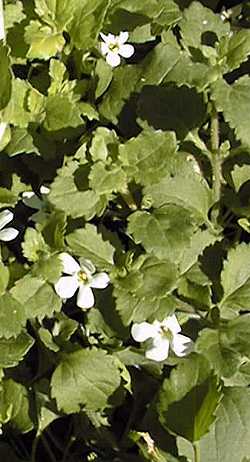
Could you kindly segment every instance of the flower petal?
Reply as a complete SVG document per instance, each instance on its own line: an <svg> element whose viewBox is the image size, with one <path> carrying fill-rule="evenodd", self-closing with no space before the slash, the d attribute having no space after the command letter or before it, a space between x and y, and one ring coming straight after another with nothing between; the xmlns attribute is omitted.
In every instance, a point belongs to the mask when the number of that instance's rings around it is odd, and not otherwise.
<svg viewBox="0 0 250 462"><path fill-rule="evenodd" d="M116 53L109 51L106 57L106 61L109 65L113 67L117 67L120 63L121 61L120 57L118 53Z"/></svg>
<svg viewBox="0 0 250 462"><path fill-rule="evenodd" d="M50 188L47 187L43 185L40 187L40 193L43 195L48 195L50 192Z"/></svg>
<svg viewBox="0 0 250 462"><path fill-rule="evenodd" d="M120 50L119 48L119 53L122 57L127 58L131 57L134 53L134 51L135 51L133 46L129 44L124 44L126 45L121 45Z"/></svg>
<svg viewBox="0 0 250 462"><path fill-rule="evenodd" d="M103 272L99 273L97 273L97 274L93 276L91 283L91 287L96 288L103 289L107 287L110 281L110 279L107 273Z"/></svg>
<svg viewBox="0 0 250 462"><path fill-rule="evenodd" d="M103 41L109 45L110 44L114 43L116 40L115 36L114 35L110 33L107 35L106 35L102 33L100 33L100 35Z"/></svg>
<svg viewBox="0 0 250 462"><path fill-rule="evenodd" d="M103 42L100 44L101 52L104 56L109 52L109 47L107 43Z"/></svg>
<svg viewBox="0 0 250 462"><path fill-rule="evenodd" d="M20 232L16 229L11 227L9 227L0 231L0 240L7 242L15 239L19 233Z"/></svg>
<svg viewBox="0 0 250 462"><path fill-rule="evenodd" d="M169 350L169 340L165 338L164 338L160 335L159 335L153 339L152 346L146 350L145 356L149 359L156 361L161 361L165 360L168 356Z"/></svg>
<svg viewBox="0 0 250 462"><path fill-rule="evenodd" d="M86 309L93 307L95 302L93 293L90 287L86 285L81 285L77 296L77 306L81 308Z"/></svg>
<svg viewBox="0 0 250 462"><path fill-rule="evenodd" d="M63 264L63 272L66 274L72 275L80 270L80 266L72 256L65 252L64 252L59 255L59 256Z"/></svg>
<svg viewBox="0 0 250 462"><path fill-rule="evenodd" d="M74 295L76 291L79 286L78 280L76 276L62 276L54 286L56 292L61 298L66 299L70 298Z"/></svg>
<svg viewBox="0 0 250 462"><path fill-rule="evenodd" d="M3 210L0 214L0 229L2 229L7 224L12 221L14 216L12 212L10 210L6 209L7 210Z"/></svg>
<svg viewBox="0 0 250 462"><path fill-rule="evenodd" d="M123 44L128 40L129 34L127 31L124 31L120 32L120 33L118 37L118 43L122 45Z"/></svg>
<svg viewBox="0 0 250 462"><path fill-rule="evenodd" d="M174 335L179 333L180 331L181 333L181 328L175 315L172 315L168 317L162 322L162 325L170 330Z"/></svg>
<svg viewBox="0 0 250 462"><path fill-rule="evenodd" d="M147 322L144 322L140 323L134 323L131 329L131 334L134 339L138 342L143 342L147 340L156 336L158 332L158 329L153 325Z"/></svg>
<svg viewBox="0 0 250 462"><path fill-rule="evenodd" d="M175 334L171 342L171 347L175 354L180 357L184 356L188 354L192 351L194 343L193 342L191 339L181 334L177 334L176 336Z"/></svg>
<svg viewBox="0 0 250 462"><path fill-rule="evenodd" d="M91 261L91 260L83 258L80 258L79 260L81 269L85 272L86 272L86 274L90 276L94 273L96 269L94 265Z"/></svg>

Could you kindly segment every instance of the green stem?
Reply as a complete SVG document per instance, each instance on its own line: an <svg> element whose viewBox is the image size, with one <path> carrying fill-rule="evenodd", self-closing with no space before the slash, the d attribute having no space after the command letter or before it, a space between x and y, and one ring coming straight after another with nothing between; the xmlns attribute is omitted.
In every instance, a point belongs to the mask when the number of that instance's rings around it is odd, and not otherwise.
<svg viewBox="0 0 250 462"><path fill-rule="evenodd" d="M220 200L221 190L221 162L219 146L219 126L218 113L214 110L211 115L211 154L212 152L211 160L213 172L213 196L216 207L212 214L212 222L216 223L218 216L218 204Z"/></svg>
<svg viewBox="0 0 250 462"><path fill-rule="evenodd" d="M197 441L193 443L194 453L194 462L201 462L200 445L198 441Z"/></svg>
<svg viewBox="0 0 250 462"><path fill-rule="evenodd" d="M41 434L41 438L44 446L46 450L51 461L52 462L57 462L57 461L52 451L45 435L43 434Z"/></svg>

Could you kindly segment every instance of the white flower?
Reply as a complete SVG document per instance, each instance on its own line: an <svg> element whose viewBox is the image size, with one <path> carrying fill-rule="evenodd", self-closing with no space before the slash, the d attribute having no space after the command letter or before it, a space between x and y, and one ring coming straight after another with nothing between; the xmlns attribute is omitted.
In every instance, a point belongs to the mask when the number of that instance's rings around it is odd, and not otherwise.
<svg viewBox="0 0 250 462"><path fill-rule="evenodd" d="M125 58L128 58L132 56L134 52L134 47L129 44L125 44L129 36L128 32L120 32L119 36L115 36L110 33L106 35L102 33L100 34L102 39L103 39L103 43L101 43L101 51L104 56L106 56L106 62L113 67L115 67L119 65L121 61L120 55Z"/></svg>
<svg viewBox="0 0 250 462"><path fill-rule="evenodd" d="M86 259L80 259L80 266L72 256L64 252L59 255L63 264L63 272L68 276L62 276L54 286L57 293L61 298L66 299L71 298L79 288L77 299L77 305L81 308L86 309L91 308L94 304L94 296L91 288L97 288L102 289L106 288L109 283L109 276L104 272L94 274L95 272L95 268L91 261Z"/></svg>
<svg viewBox="0 0 250 462"><path fill-rule="evenodd" d="M35 222L42 223L47 216L46 210L47 206L46 201L44 201L44 200L51 190L45 186L41 186L40 189L41 199L32 191L23 192L22 197L22 199L25 205L31 208L37 209L38 211L29 218Z"/></svg>
<svg viewBox="0 0 250 462"><path fill-rule="evenodd" d="M3 229L7 224L13 220L14 216L12 212L7 209L1 212L0 213L0 240L7 242L12 240L15 239L19 232L17 229L10 227Z"/></svg>
<svg viewBox="0 0 250 462"><path fill-rule="evenodd" d="M172 315L160 322L156 320L151 324L147 322L143 322L132 326L131 334L135 341L142 342L151 339L151 341L148 348L146 348L145 356L150 359L156 361L164 361L168 356L169 352L169 348L171 348L177 356L181 357L186 355L192 350L193 344L192 339L180 334L181 328L175 315Z"/></svg>

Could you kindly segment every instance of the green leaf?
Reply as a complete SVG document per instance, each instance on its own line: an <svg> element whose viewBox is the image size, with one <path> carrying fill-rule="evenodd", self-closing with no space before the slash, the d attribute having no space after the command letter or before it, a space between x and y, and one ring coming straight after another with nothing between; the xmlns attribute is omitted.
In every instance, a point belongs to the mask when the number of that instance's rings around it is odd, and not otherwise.
<svg viewBox="0 0 250 462"><path fill-rule="evenodd" d="M116 134L114 130L110 130L105 127L98 127L96 130L92 140L91 146L89 151L94 162L95 161L106 161L108 157L110 150L111 152L112 147L116 147L117 143L117 138Z"/></svg>
<svg viewBox="0 0 250 462"><path fill-rule="evenodd" d="M89 411L96 411L101 410L108 406L108 401L120 385L120 376L119 371L111 357L101 350L88 350L86 349L66 355L53 374L51 382L51 396L56 399L58 408L67 413L79 412L82 406Z"/></svg>
<svg viewBox="0 0 250 462"><path fill-rule="evenodd" d="M235 166L232 172L232 177L235 188L235 189L238 193L242 185L248 181L250 181L250 165L249 165L246 164L241 166L237 165Z"/></svg>
<svg viewBox="0 0 250 462"><path fill-rule="evenodd" d="M214 330L206 328L202 330L199 334L199 338L196 342L196 351L206 357L210 364L211 368L213 368L218 375L222 377L230 377L234 374L238 367L240 363L240 359L237 351L233 350L230 344L227 339L226 332L223 332L223 329Z"/></svg>
<svg viewBox="0 0 250 462"><path fill-rule="evenodd" d="M212 44L214 39L213 34L215 34L217 40L226 35L230 32L230 27L228 22L223 22L219 16L215 14L209 9L203 6L200 2L194 1L188 8L184 10L183 19L179 23L181 30L181 34L186 45L190 47L196 48L201 47L202 44L210 44L210 40L212 39Z"/></svg>
<svg viewBox="0 0 250 462"><path fill-rule="evenodd" d="M39 21L34 21L32 20L26 28L25 33L25 39L26 43L30 46L28 52L28 58L48 59L49 58L56 55L57 53L61 52L64 46L65 42L63 35L60 33L54 32L50 27L46 25L42 25Z"/></svg>
<svg viewBox="0 0 250 462"><path fill-rule="evenodd" d="M71 127L77 127L83 124L80 114L80 110L75 103L70 100L68 96L58 95L53 96L49 96L46 103L46 116L44 124L45 128L50 131L55 131L60 130L64 128Z"/></svg>
<svg viewBox="0 0 250 462"><path fill-rule="evenodd" d="M118 122L118 117L123 107L128 99L135 89L141 74L141 70L137 66L127 65L126 66L115 69L112 81L108 90L104 96L102 101L99 107L99 111L101 115L115 124Z"/></svg>
<svg viewBox="0 0 250 462"><path fill-rule="evenodd" d="M250 77L245 75L237 80L233 85L229 85L222 79L216 81L212 86L212 91L211 96L215 103L218 111L223 112L225 118L231 128L235 130L236 137L241 140L243 144L250 145L249 125L250 121L249 109L250 101Z"/></svg>
<svg viewBox="0 0 250 462"><path fill-rule="evenodd" d="M192 212L196 217L196 218L202 222L207 222L207 218L208 212L212 204L212 194L204 178L199 175L192 172L191 169L182 172L166 176L157 184L149 185L144 188L144 193L152 202L153 206L158 208L169 203L179 205Z"/></svg>
<svg viewBox="0 0 250 462"><path fill-rule="evenodd" d="M107 89L112 79L113 74L112 69L113 68L102 59L98 59L95 70L96 75L98 79L97 86L96 85L95 95L96 99L103 95L103 94Z"/></svg>
<svg viewBox="0 0 250 462"><path fill-rule="evenodd" d="M224 264L224 266L221 275L221 281L224 292L223 297L219 304L222 317L231 318L236 316L239 310L247 311L249 308L250 282L250 246L244 243L240 243L236 248L232 248L228 253L228 257Z"/></svg>
<svg viewBox="0 0 250 462"><path fill-rule="evenodd" d="M27 318L24 306L18 301L9 293L5 293L0 299L0 337L3 337L7 339L18 336L21 332L26 323Z"/></svg>
<svg viewBox="0 0 250 462"><path fill-rule="evenodd" d="M180 51L178 47L171 44L165 44L161 43L155 47L152 52L149 53L145 59L142 64L142 77L138 82L137 89L144 85L158 85L162 83L162 82L171 71L179 60L181 56Z"/></svg>
<svg viewBox="0 0 250 462"><path fill-rule="evenodd" d="M214 412L217 408L221 398L221 393L214 377L210 377L208 365L200 356L192 356L179 365L172 372L169 379L165 379L160 392L158 408L160 415L160 420L163 426L176 434L180 435L192 441L197 441L208 431L215 418Z"/></svg>
<svg viewBox="0 0 250 462"><path fill-rule="evenodd" d="M35 265L34 265L32 269L32 273L35 276L51 283L53 283L57 282L61 275L62 271L62 263L60 258L56 255L51 255L53 256L49 256L41 257Z"/></svg>
<svg viewBox="0 0 250 462"><path fill-rule="evenodd" d="M205 63L194 62L189 54L183 53L181 57L166 76L164 78L164 83L169 83L174 82L178 86L184 85L188 87L195 87L199 91L203 90L208 84L210 82L214 81L217 75L215 71Z"/></svg>
<svg viewBox="0 0 250 462"><path fill-rule="evenodd" d="M4 109L7 105L10 99L11 95L11 77L12 77L10 69L10 61L8 52L8 48L4 45L2 41L0 43L0 52L1 74L1 78L0 99L0 110Z"/></svg>
<svg viewBox="0 0 250 462"><path fill-rule="evenodd" d="M90 219L95 215L101 213L106 205L106 201L102 201L99 197L94 191L90 190L80 191L77 187L75 183L72 173L70 176L57 176L51 186L51 190L49 198L50 202L58 209L62 211L67 215L69 215L74 218L85 216L87 220Z"/></svg>
<svg viewBox="0 0 250 462"><path fill-rule="evenodd" d="M23 332L15 338L3 339L5 338L0 338L0 367L4 368L8 368L16 366L19 362L23 360L24 357L34 344L34 339L30 335L25 332Z"/></svg>
<svg viewBox="0 0 250 462"><path fill-rule="evenodd" d="M52 287L42 279L37 277L33 277L29 274L17 281L17 282L13 288L11 289L11 293L15 300L22 304L26 307L26 318L33 319L37 317L40 320L47 316L48 317L52 317L54 312L60 311L62 303Z"/></svg>
<svg viewBox="0 0 250 462"><path fill-rule="evenodd" d="M65 27L70 21L72 19L75 7L75 2L72 3L71 0L35 0L35 10L38 16L45 22L54 28L56 27L57 31L64 31Z"/></svg>
<svg viewBox="0 0 250 462"><path fill-rule="evenodd" d="M26 389L22 384L18 383L11 379L2 381L0 389L0 410L0 422L5 423L10 422L12 427L17 430L23 433L29 432L33 427L33 423L31 420L29 413L29 405L28 394ZM13 396L15 398L13 401Z"/></svg>
<svg viewBox="0 0 250 462"><path fill-rule="evenodd" d="M173 85L163 86L144 86L139 97L138 106L138 116L144 121L156 129L175 131L178 138L185 138L189 131L200 127L203 123L205 118L206 110L202 95L197 93L194 89L187 86L177 87Z"/></svg>
<svg viewBox="0 0 250 462"><path fill-rule="evenodd" d="M230 38L228 43L227 58L227 65L229 70L232 70L238 68L242 62L246 61L250 52L250 31L247 29L243 29L233 34Z"/></svg>
<svg viewBox="0 0 250 462"><path fill-rule="evenodd" d="M17 195L11 191L6 188L0 187L0 206L2 207L9 206L13 206L17 203L18 199Z"/></svg>
<svg viewBox="0 0 250 462"><path fill-rule="evenodd" d="M109 194L113 192L117 192L126 189L126 177L125 173L120 166L115 165L107 166L104 165L103 162L97 162L92 166L91 171L89 176L90 186L98 195L105 194Z"/></svg>
<svg viewBox="0 0 250 462"><path fill-rule="evenodd" d="M24 236L24 240L22 243L23 254L29 261L34 262L38 261L41 255L43 254L47 254L49 249L44 240L43 237L40 232L33 228L27 228L27 229Z"/></svg>
<svg viewBox="0 0 250 462"><path fill-rule="evenodd" d="M132 177L134 177L135 181L144 185L148 184L157 183L164 177L171 158L175 153L177 148L175 135L171 132L166 132L150 130L144 130L135 138L133 138L123 145L120 145L119 152L119 157L124 167Z"/></svg>
<svg viewBox="0 0 250 462"><path fill-rule="evenodd" d="M24 128L17 128L13 127L11 131L11 139L9 143L6 148L6 151L10 157L18 154L25 153L34 153L39 154L39 152L37 148L34 144L33 138L31 134Z"/></svg>
<svg viewBox="0 0 250 462"><path fill-rule="evenodd" d="M25 15L23 11L23 5L21 1L17 0L14 4L9 4L5 5L4 14L4 19L5 29L9 29L13 27L14 24L19 23L25 18Z"/></svg>
<svg viewBox="0 0 250 462"><path fill-rule="evenodd" d="M194 229L194 224L189 212L183 208L175 205L170 204L157 209L152 213L139 211L134 213L129 216L129 221L128 232L133 235L136 243L142 243L146 251L153 254L159 258L165 258L176 263L182 259L182 255L190 241L190 239Z"/></svg>
<svg viewBox="0 0 250 462"><path fill-rule="evenodd" d="M88 224L82 229L78 229L73 232L66 237L66 241L71 250L73 254L77 255L80 257L89 258L98 268L109 269L113 265L113 261L114 249L108 241L104 241L101 235L97 231L97 229L94 225Z"/></svg>
<svg viewBox="0 0 250 462"><path fill-rule="evenodd" d="M250 388L245 388L231 387L224 390L224 397L216 414L217 418L210 432L200 441L201 457L202 462L242 462L243 457L249 455L250 451L250 431L248 423L250 418Z"/></svg>
<svg viewBox="0 0 250 462"><path fill-rule="evenodd" d="M74 17L69 26L68 29L72 42L75 46L83 51L90 49L96 42L103 25L104 19L111 2L110 0L83 0L77 3L77 6L74 13Z"/></svg>
<svg viewBox="0 0 250 462"><path fill-rule="evenodd" d="M54 213L50 215L42 231L42 233L46 242L52 249L57 250L62 250L64 247L64 236L66 229L66 216L64 212L58 211L54 211Z"/></svg>
<svg viewBox="0 0 250 462"><path fill-rule="evenodd" d="M21 128L26 128L32 120L32 114L28 112L27 103L27 96L29 89L27 82L18 78L13 80L12 87L12 96L7 106L4 111L3 116L5 121Z"/></svg>
<svg viewBox="0 0 250 462"><path fill-rule="evenodd" d="M0 295L3 295L8 285L9 281L9 270L7 266L5 266L1 261L0 264Z"/></svg>

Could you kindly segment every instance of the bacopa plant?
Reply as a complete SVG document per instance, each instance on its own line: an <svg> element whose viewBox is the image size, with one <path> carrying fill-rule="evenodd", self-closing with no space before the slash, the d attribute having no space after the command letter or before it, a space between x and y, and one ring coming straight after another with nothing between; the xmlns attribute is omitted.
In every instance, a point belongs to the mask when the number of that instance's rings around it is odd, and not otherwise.
<svg viewBox="0 0 250 462"><path fill-rule="evenodd" d="M12 462L250 462L250 36L250 2L170 0L36 0L32 1L6 0L0 7L0 383L0 460Z"/></svg>

